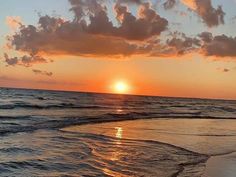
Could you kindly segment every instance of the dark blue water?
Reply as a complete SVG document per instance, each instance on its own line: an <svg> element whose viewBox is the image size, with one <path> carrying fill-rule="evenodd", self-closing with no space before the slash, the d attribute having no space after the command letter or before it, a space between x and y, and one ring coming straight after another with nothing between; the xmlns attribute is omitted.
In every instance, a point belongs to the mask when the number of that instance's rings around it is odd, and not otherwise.
<svg viewBox="0 0 236 177"><path fill-rule="evenodd" d="M169 176L177 174L188 164L196 166L195 170L202 168L202 163L207 159L206 155L199 154L180 148L171 145L154 142L134 140L123 140L121 147L117 139L100 135L80 133L76 132L66 132L61 129L71 126L78 125L117 121L139 119L147 119L151 118L168 119L182 118L197 119L236 119L236 101L181 98L153 97L87 93L15 89L1 88L0 93L0 175L5 176L64 176L62 175L74 176ZM121 152L118 159L110 158L110 152Z"/></svg>

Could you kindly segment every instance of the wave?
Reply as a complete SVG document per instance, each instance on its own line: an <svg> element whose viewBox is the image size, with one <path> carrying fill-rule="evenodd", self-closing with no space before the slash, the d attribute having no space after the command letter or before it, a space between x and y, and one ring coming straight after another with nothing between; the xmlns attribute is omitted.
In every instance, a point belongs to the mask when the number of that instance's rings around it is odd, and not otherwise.
<svg viewBox="0 0 236 177"><path fill-rule="evenodd" d="M0 116L0 120L6 120L4 121L10 120L23 121L21 122L28 121L27 125L23 124L22 126L18 124L14 126L14 124L8 127L7 126L1 127L0 128L0 135L4 135L14 133L24 132L28 132L37 130L42 129L59 129L75 125L92 124L112 122L132 120L143 119L169 119L167 118L176 119L235 119L235 117L219 117L205 116L198 114L161 114L141 112L129 112L131 113L119 114L115 114L109 113L98 116L89 116L67 117L61 117L57 119L44 118L35 116Z"/></svg>
<svg viewBox="0 0 236 177"><path fill-rule="evenodd" d="M18 151L17 156L24 155L24 153L30 149L34 149L31 156L27 156L27 158L20 158L16 159L14 154L11 153L13 149L4 152L9 156L0 162L1 175L6 176L24 176L25 174L29 174L33 176L62 176L66 175L71 176L76 173L82 176L122 176L126 177L131 176L170 176L175 177L181 174L188 176L191 174L191 169L194 169L195 173L202 173L204 164L210 156L197 153L172 145L155 141L132 140L126 139L119 140L111 137L93 134L83 134L79 133L75 134L70 132L53 132L49 134L50 140L46 146L42 146L39 144L30 144L28 149L23 148L15 149ZM28 144L24 134L17 137L24 143ZM46 138L40 136L36 136L37 143L42 141Z"/></svg>
<svg viewBox="0 0 236 177"><path fill-rule="evenodd" d="M31 153L35 150L29 148L19 147L10 147L6 148L1 148L0 151L2 153L17 153L15 154L19 153L23 153L21 152L26 153Z"/></svg>
<svg viewBox="0 0 236 177"><path fill-rule="evenodd" d="M49 105L45 105L29 104L10 104L0 105L0 109L10 109L23 108L27 109L25 108L36 109L53 109L57 108L64 109L62 108L67 109L67 108L76 109L105 109L109 108L108 106L104 106L90 105L77 105L69 103L60 103L62 104Z"/></svg>

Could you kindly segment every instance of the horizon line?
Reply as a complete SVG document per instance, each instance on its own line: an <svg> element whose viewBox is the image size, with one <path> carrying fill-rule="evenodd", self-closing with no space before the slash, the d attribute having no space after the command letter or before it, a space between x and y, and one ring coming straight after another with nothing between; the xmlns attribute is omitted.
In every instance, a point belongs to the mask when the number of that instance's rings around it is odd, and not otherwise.
<svg viewBox="0 0 236 177"><path fill-rule="evenodd" d="M197 97L179 96L174 96L158 95L140 94L122 93L121 95L120 93L104 92L87 91L73 90L68 90L52 89L34 88L16 87L10 87L0 86L0 89L14 89L31 90L48 91L66 92L82 93L99 94L117 95L132 96L149 97L156 97L171 98L188 99L192 99L209 100L213 100L232 101L236 101L236 99L221 98L217 98L201 97Z"/></svg>

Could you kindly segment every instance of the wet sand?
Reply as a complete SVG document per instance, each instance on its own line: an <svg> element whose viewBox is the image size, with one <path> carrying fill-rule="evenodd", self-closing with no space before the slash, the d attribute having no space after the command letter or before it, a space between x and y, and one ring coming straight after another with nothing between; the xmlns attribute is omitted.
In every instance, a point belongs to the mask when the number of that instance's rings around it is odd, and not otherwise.
<svg viewBox="0 0 236 177"><path fill-rule="evenodd" d="M167 143L179 147L202 154L210 155L210 157L206 163L203 177L235 177L236 171L235 167L236 165L236 155L235 151L236 143L236 133L235 129L236 125L236 121L231 120L196 119L150 119L148 120L143 120L127 121L108 123L94 124L79 126L75 126L64 129L64 130L72 132L89 133L108 136L119 139L149 140ZM194 174L194 169L188 169L193 171Z"/></svg>

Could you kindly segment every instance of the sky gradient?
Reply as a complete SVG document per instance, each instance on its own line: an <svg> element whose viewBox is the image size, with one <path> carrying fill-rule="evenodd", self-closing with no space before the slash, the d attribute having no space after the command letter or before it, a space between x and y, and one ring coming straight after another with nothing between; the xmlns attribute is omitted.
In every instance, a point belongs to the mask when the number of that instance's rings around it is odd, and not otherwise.
<svg viewBox="0 0 236 177"><path fill-rule="evenodd" d="M236 99L236 21L236 0L161 0L157 1L141 0L54 0L43 1L23 0L9 0L1 2L0 19L0 87L16 87L46 89L83 91L90 92L103 92L114 93L113 85L117 82L125 82L129 87L128 94L192 97Z"/></svg>

